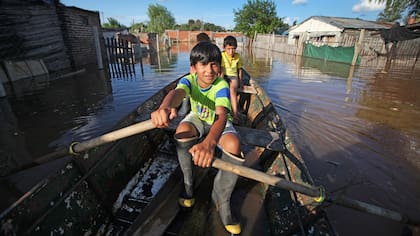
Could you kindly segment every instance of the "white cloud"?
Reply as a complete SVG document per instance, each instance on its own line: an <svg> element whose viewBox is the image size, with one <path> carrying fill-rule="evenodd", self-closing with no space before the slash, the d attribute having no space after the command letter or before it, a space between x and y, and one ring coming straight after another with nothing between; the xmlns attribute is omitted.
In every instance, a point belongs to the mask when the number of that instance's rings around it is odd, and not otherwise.
<svg viewBox="0 0 420 236"><path fill-rule="evenodd" d="M303 5L307 3L309 1L307 0L293 0L292 3L294 5Z"/></svg>
<svg viewBox="0 0 420 236"><path fill-rule="evenodd" d="M370 0L361 0L360 2L354 5L353 4L352 10L353 12L357 12L374 11L379 11L384 9L385 8L385 4L384 2L379 4L374 0L368 1Z"/></svg>
<svg viewBox="0 0 420 236"><path fill-rule="evenodd" d="M295 16L296 17L286 17L282 18L283 22L289 25L289 26L293 26L292 25L294 21L298 22L299 21L299 17Z"/></svg>

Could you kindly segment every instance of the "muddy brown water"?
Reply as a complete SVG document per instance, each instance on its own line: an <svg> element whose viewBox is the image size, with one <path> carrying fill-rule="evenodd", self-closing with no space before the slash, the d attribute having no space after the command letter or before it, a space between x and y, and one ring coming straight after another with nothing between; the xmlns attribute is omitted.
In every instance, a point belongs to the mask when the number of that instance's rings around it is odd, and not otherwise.
<svg viewBox="0 0 420 236"><path fill-rule="evenodd" d="M420 67L394 68L386 73L381 65L352 67L348 65L254 49L252 52L242 51L246 69L266 90L283 119L304 159L315 182L335 194L343 194L354 199L374 204L406 214L415 219L420 219L420 94ZM189 70L188 51L175 46L171 51L160 54L158 58L144 58L144 76L140 71L140 64L135 65L136 75L130 76L109 75L90 67L85 72L66 78L51 81L43 87L30 94L0 99L1 108L2 132L0 152L1 159L0 171L6 172L71 142L89 139L108 131L115 123L166 84ZM390 220L331 204L326 206L329 217L339 235L402 235L405 226ZM1 196L0 208L4 209L43 177L61 165L63 159L45 165L17 173L0 181ZM419 229L411 228L415 236L420 234Z"/></svg>

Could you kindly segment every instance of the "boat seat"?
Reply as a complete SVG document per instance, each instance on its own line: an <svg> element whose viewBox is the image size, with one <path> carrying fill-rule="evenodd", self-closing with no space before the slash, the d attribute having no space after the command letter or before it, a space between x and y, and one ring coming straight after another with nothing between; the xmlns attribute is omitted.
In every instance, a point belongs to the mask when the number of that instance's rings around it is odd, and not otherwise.
<svg viewBox="0 0 420 236"><path fill-rule="evenodd" d="M241 136L241 142L248 145L253 146L263 147L269 150L283 152L285 148L282 136L279 132L275 132L264 130L249 128L241 126L235 126L235 128L239 133L240 138ZM178 122L171 122L171 124L168 128L164 129L169 132L175 132Z"/></svg>
<svg viewBox="0 0 420 236"><path fill-rule="evenodd" d="M245 85L244 86L240 88L237 90L239 94L240 93L254 94L258 94L257 93L256 89L253 86Z"/></svg>
<svg viewBox="0 0 420 236"><path fill-rule="evenodd" d="M275 132L264 130L249 128L241 126L235 126L235 128L239 133L240 138L241 136L241 142L242 142L248 145L254 146L263 147L269 150L275 151L282 152L286 149L285 148L282 136L279 132Z"/></svg>

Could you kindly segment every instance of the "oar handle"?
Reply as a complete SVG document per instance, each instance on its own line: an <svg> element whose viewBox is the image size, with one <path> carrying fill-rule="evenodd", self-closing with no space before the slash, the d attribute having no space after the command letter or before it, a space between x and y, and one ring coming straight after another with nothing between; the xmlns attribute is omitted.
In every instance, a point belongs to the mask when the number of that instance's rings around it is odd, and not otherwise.
<svg viewBox="0 0 420 236"><path fill-rule="evenodd" d="M115 131L110 132L95 138L79 143L78 143L73 146L71 151L75 153L79 153L90 149L97 146L108 143L127 137L143 132L156 128L150 119L145 121L132 125L126 127Z"/></svg>
<svg viewBox="0 0 420 236"><path fill-rule="evenodd" d="M34 160L33 163L37 164L41 164L70 154L76 155L82 152L98 146L104 144L114 141L137 134L156 128L152 122L150 118L149 120L143 121L126 127L118 130L113 131L92 139L79 143L75 143L71 144L69 148L63 148L59 150L41 157Z"/></svg>
<svg viewBox="0 0 420 236"><path fill-rule="evenodd" d="M317 198L323 197L323 188L295 183L279 177L267 174L263 172L252 169L248 167L236 165L222 160L217 158L215 158L212 163L212 167L226 171L234 173L241 176L261 182L274 186L276 186L284 189L301 193L312 197Z"/></svg>
<svg viewBox="0 0 420 236"><path fill-rule="evenodd" d="M325 199L326 201L335 203L339 205L363 212L364 212L394 220L398 222L415 226L420 226L420 221L410 218L407 216L397 212L371 204L351 199L344 196L334 199L329 196L327 196L323 187L319 187L295 183L279 177L271 175L243 166L236 165L217 158L215 158L212 163L212 167L225 171L226 171L251 179L287 190L301 193L313 197L316 202L321 202Z"/></svg>

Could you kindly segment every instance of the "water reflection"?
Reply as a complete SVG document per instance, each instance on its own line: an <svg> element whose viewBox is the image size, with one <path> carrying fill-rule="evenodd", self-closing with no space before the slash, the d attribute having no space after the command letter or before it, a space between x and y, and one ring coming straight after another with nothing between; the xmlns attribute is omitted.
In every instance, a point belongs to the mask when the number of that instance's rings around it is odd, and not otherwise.
<svg viewBox="0 0 420 236"><path fill-rule="evenodd" d="M331 76L334 76L342 78L348 78L351 70L352 66L348 64L322 60L313 58L304 57L300 57L298 58L302 58L300 66L302 68L301 72L313 71L317 71L318 73L316 74L323 74ZM312 68L313 70L310 69Z"/></svg>
<svg viewBox="0 0 420 236"><path fill-rule="evenodd" d="M170 50L161 50L163 51L156 52L156 51L149 53L150 63L152 69L156 72L160 72L171 71L175 68L178 63L178 54L176 53L172 53L172 51Z"/></svg>
<svg viewBox="0 0 420 236"><path fill-rule="evenodd" d="M9 115L16 117L16 128L18 135L13 134L8 138L11 140L18 138L25 140L17 148L30 154L31 159L35 158L45 153L51 141L57 139L57 136L65 130L74 129L81 126L79 120L85 117L91 117L103 108L102 102L112 93L109 77L102 72L94 70L85 72L83 79L79 79L83 74L78 74L73 77L71 77L49 81L48 85L41 89L37 89L35 93L29 93L24 96L3 98L3 104L10 104L11 109ZM13 162L15 167L22 163L15 160Z"/></svg>
<svg viewBox="0 0 420 236"><path fill-rule="evenodd" d="M356 67L262 50L240 50L246 69L267 91L293 137L317 184L324 185L328 191L343 192L354 198L420 217L420 195L419 156L420 126L418 120L420 109L418 90L420 83L419 73L415 73L411 70L383 73L381 67ZM127 78L108 78L96 71L52 82L50 87L41 93L18 100L8 98L4 110L10 110L13 130L18 130L19 135L9 134L8 138L16 142L25 154L16 153L28 159L43 155L73 140L84 140L106 132L118 121L158 90L177 77L189 71L189 51L193 44L178 44L170 49L143 58L144 76L141 75L139 62L135 66L135 76ZM376 217L330 205L328 212L340 235L400 235L402 225ZM354 223L364 227L354 227Z"/></svg>

